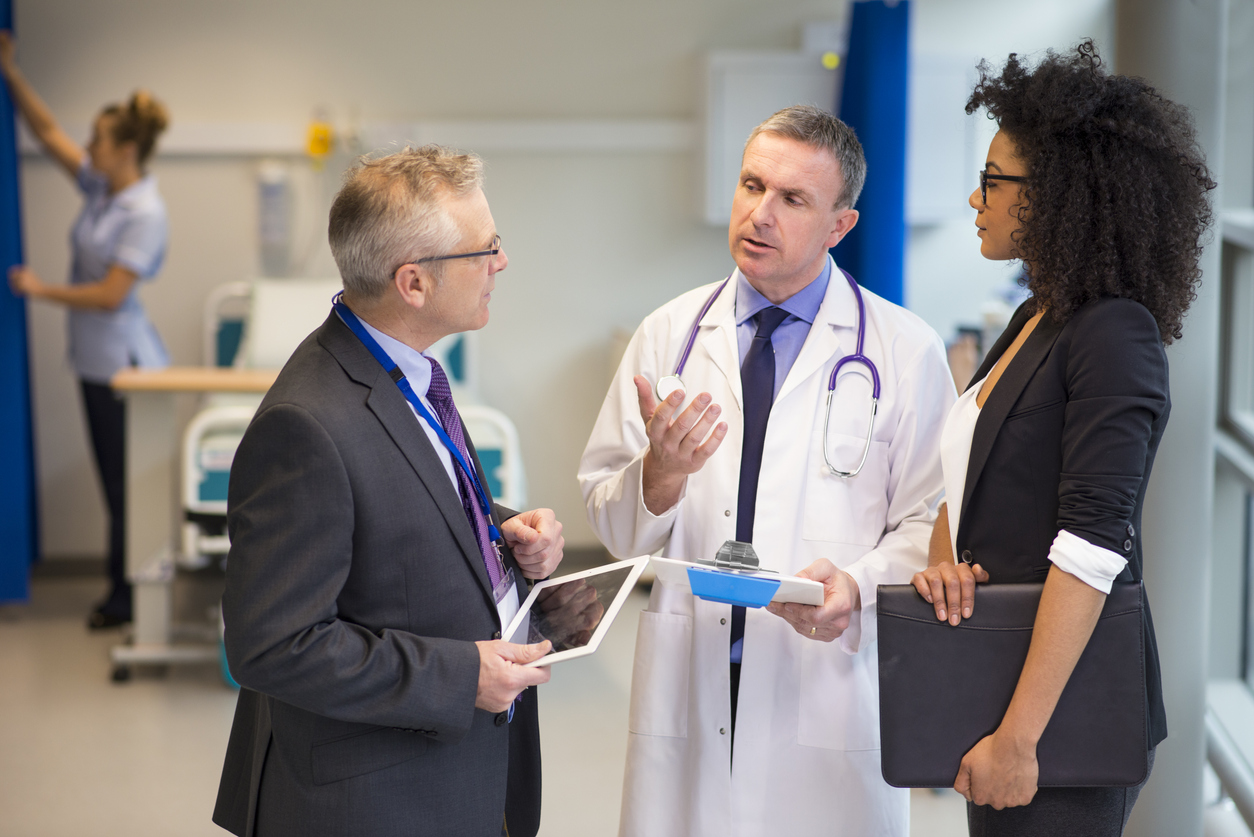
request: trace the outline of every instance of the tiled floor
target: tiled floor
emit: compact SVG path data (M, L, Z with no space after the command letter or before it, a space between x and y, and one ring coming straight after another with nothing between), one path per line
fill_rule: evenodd
M109 683L108 648L119 640L118 633L88 634L82 619L103 588L100 582L76 578L44 578L35 580L31 604L0 607L0 837L164 837L226 834L209 821L235 698L214 666L173 667L162 677L141 674L122 686ZM646 598L637 593L595 656L559 665L542 693L545 787L543 834L547 837L583 837L615 834L618 818L630 676L637 615ZM913 834L940 837L965 835L962 800L953 793L914 792ZM183 609L203 612L204 601L213 601L212 579L182 588Z

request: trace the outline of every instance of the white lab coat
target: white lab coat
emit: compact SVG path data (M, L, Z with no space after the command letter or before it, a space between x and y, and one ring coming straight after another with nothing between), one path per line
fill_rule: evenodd
M906 837L909 792L886 785L880 775L875 610L876 584L905 582L926 564L927 546L942 487L939 446L942 424L956 396L941 340L919 317L866 291L866 354L878 367L882 390L870 454L860 475L845 481L827 472L820 447L827 381L835 362L856 349L857 309L852 290L834 266L826 294L806 341L775 400L768 423L757 501L754 544L763 566L790 575L825 557L855 578L863 605L842 638L829 644L800 637L785 621L761 609L747 611L734 759L730 766L729 639L731 608L656 583L639 623L629 716L629 737L620 834L644 837L755 837L790 834ZM631 376L640 373L652 382L673 371L693 322L715 285L688 292L649 315L637 330L614 379L581 461L579 477L591 525L612 553L621 558L656 552L680 559L710 558L725 540L734 539L743 427L733 279L706 315L683 375L687 399L709 391L730 427L721 447L699 472L690 476L677 507L658 517L644 507L641 494L642 459L648 445ZM870 384L862 366L849 364L840 375L829 446L834 463L849 471L862 453L867 414L850 403L869 404Z

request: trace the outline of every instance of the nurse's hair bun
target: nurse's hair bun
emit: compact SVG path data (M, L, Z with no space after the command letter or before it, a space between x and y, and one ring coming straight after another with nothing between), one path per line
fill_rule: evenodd
M134 92L126 105L111 105L105 109L104 114L114 118L113 138L116 143L132 142L136 143L138 152L138 162L142 165L151 155L155 147L157 137L168 127L169 121L168 111L162 103L153 97L149 91L141 89Z

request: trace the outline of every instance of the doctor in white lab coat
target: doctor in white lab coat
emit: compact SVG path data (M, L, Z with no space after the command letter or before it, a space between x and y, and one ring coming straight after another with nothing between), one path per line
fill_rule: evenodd
M876 584L906 582L923 566L942 485L939 456L940 430L955 395L941 340L921 319L865 290L865 353L878 369L882 390L867 461L859 474L846 480L829 473L821 450L828 378L837 360L855 351L859 314L854 292L826 252L856 224L855 201L866 171L862 149L847 126L816 108L789 108L759 126L747 144L728 236L737 271L701 319L682 377L685 391L657 404L652 384L672 372L715 284L691 290L649 315L637 330L614 379L581 461L579 477L591 524L611 552L621 558L656 552L679 559L710 558L736 531L743 421L738 308L757 293L787 310L791 298L826 276L825 291L790 368L778 379L766 429L755 509L753 544L764 568L823 580L827 597L821 609L793 605L746 612L736 724L732 729L729 652L732 609L655 582L637 637L620 833L639 837L755 837L790 834L906 837L909 792L885 785L880 772L875 612ZM865 367L849 364L840 374L828 438L828 455L841 470L852 470L863 453L871 387Z

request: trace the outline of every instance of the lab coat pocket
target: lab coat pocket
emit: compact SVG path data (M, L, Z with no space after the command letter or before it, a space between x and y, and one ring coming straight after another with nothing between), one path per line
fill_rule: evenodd
M629 731L635 734L687 738L689 682L693 625L691 616L645 611L640 616L636 647L629 718Z
M827 435L827 456L835 467L845 471L853 470L867 451L866 460L857 476L842 478L832 473L823 458L823 435L821 425L814 433L810 449L819 453L807 462L802 536L806 540L875 546L883 534L887 505L888 447L887 442L872 440L867 450L865 438L832 432Z
M873 654L847 655L834 643L823 643L806 640L802 648L799 701L798 740L799 745L845 751L879 749L878 695Z

